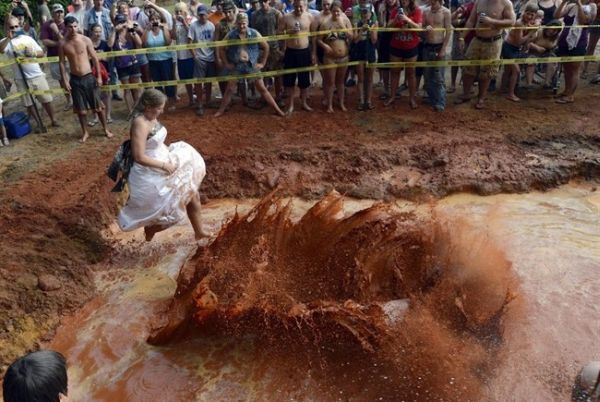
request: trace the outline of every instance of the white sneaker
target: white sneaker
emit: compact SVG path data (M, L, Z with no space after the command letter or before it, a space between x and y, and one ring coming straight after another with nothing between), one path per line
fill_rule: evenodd
M7 137L4 137L2 141L4 146L9 146L10 142L9 144L9 141Z

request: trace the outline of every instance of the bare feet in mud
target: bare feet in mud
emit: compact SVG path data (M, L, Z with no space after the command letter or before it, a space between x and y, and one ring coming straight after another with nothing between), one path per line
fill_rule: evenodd
M478 99L478 100L474 106L474 108L480 110L484 108L484 100L482 99Z
M413 98L411 98L409 102L409 105L412 110L413 108L413 110L418 108L418 106L417 101Z
M507 95L506 98L507 99L514 102L521 102L521 99L519 98L515 95Z
M86 131L82 137L79 141L81 143L85 143L89 137L89 133Z
M111 131L107 130L105 130L105 136L108 138L113 138L114 136L114 135Z
M328 107L326 110L327 113L333 114L334 112L334 111L333 107Z
M347 112L347 109L343 103L340 104L340 108L343 112Z
M384 103L384 106L390 106L394 103L395 99L395 97L391 96L393 97L389 97Z
M308 112L312 112L313 110L307 103L303 103L302 108L304 110Z

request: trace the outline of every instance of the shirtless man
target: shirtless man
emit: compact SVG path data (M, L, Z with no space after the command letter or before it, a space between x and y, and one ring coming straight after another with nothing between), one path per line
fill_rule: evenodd
M301 68L316 64L316 47L314 44L314 37L310 37L306 34L316 31L315 17L306 11L306 4L304 0L293 0L294 11L282 16L278 25L279 34L305 34L303 35L285 40L283 45L284 55L284 69ZM284 74L283 81L286 95L289 97L289 105L287 109L287 114L291 114L294 109L294 88L297 80L303 109L307 111L312 111L312 109L308 104L308 89L311 83L309 70L304 72ZM313 43L313 47L309 46L311 40Z
M63 80L63 88L73 97L73 109L78 115L83 135L79 142L85 142L88 138L86 112L91 109L95 111L107 137L114 137L107 127L104 110L104 106L100 99L100 87L102 83L99 62L91 40L79 33L78 20L74 17L66 17L65 22L66 33L59 46L59 60L60 70ZM65 65L65 57L67 58L70 68L70 80L68 80ZM98 77L92 75L91 59Z
M442 0L430 0L430 6L425 9L423 24L426 30L425 35L425 41L423 51L423 60L428 61L444 60L446 54L446 50L452 34L451 13L449 9L443 6ZM434 111L442 112L445 108L446 102L446 94L444 72L444 67L429 67L424 70L425 80L425 88ZM440 28L445 28L445 30L435 30Z
M477 31L466 52L465 59L472 60L496 60L500 57L502 46L502 30L514 25L516 18L511 0L476 0L474 7L465 25L466 28L488 28ZM470 98L470 93L479 69L479 89L478 98L475 108L481 110L484 106L484 102L491 79L497 75L499 69L497 65L487 65L483 66L465 66L463 70L463 96L456 99L457 104L468 102ZM463 31L459 39L464 47L464 37L467 31Z
M535 39L537 30L526 30L520 28L534 26L539 7L534 3L528 3L520 19L518 19L515 25L515 29L511 29L503 44L502 51L502 59L513 59L524 58L524 54L522 48ZM506 98L514 102L520 102L521 100L515 93L516 88L520 75L520 68L518 64L505 65L505 70L503 78L503 82L508 81L508 93Z

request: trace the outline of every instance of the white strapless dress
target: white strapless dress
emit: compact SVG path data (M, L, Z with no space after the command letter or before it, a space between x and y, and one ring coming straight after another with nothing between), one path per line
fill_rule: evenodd
M147 139L145 153L150 157L157 160L171 163L176 166L175 172L170 175L161 169L143 166L134 162L128 177L129 198L126 204L121 210L118 217L119 226L124 231L130 231L144 226L158 225L164 229L175 224L180 221L187 215L186 206L197 193L200 185L206 173L205 162L199 153L191 146L184 142L176 142L167 147L164 143L167 135L167 129L162 125L151 138Z

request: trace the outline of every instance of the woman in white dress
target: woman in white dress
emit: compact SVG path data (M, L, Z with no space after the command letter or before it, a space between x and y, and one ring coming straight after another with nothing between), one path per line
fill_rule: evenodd
M131 150L133 161L128 177L129 191L129 198L125 206L119 213L118 222L122 230L130 231L144 226L146 240L150 241L155 234L181 221L187 214L194 230L196 239L210 236L202 229L200 213L201 207L198 190L206 172L204 160L194 148L185 142L177 142L167 146L165 142L167 130L158 120L159 115L163 112L167 97L160 91L153 89L146 89L138 101L143 108L143 112L133 120L131 127Z

